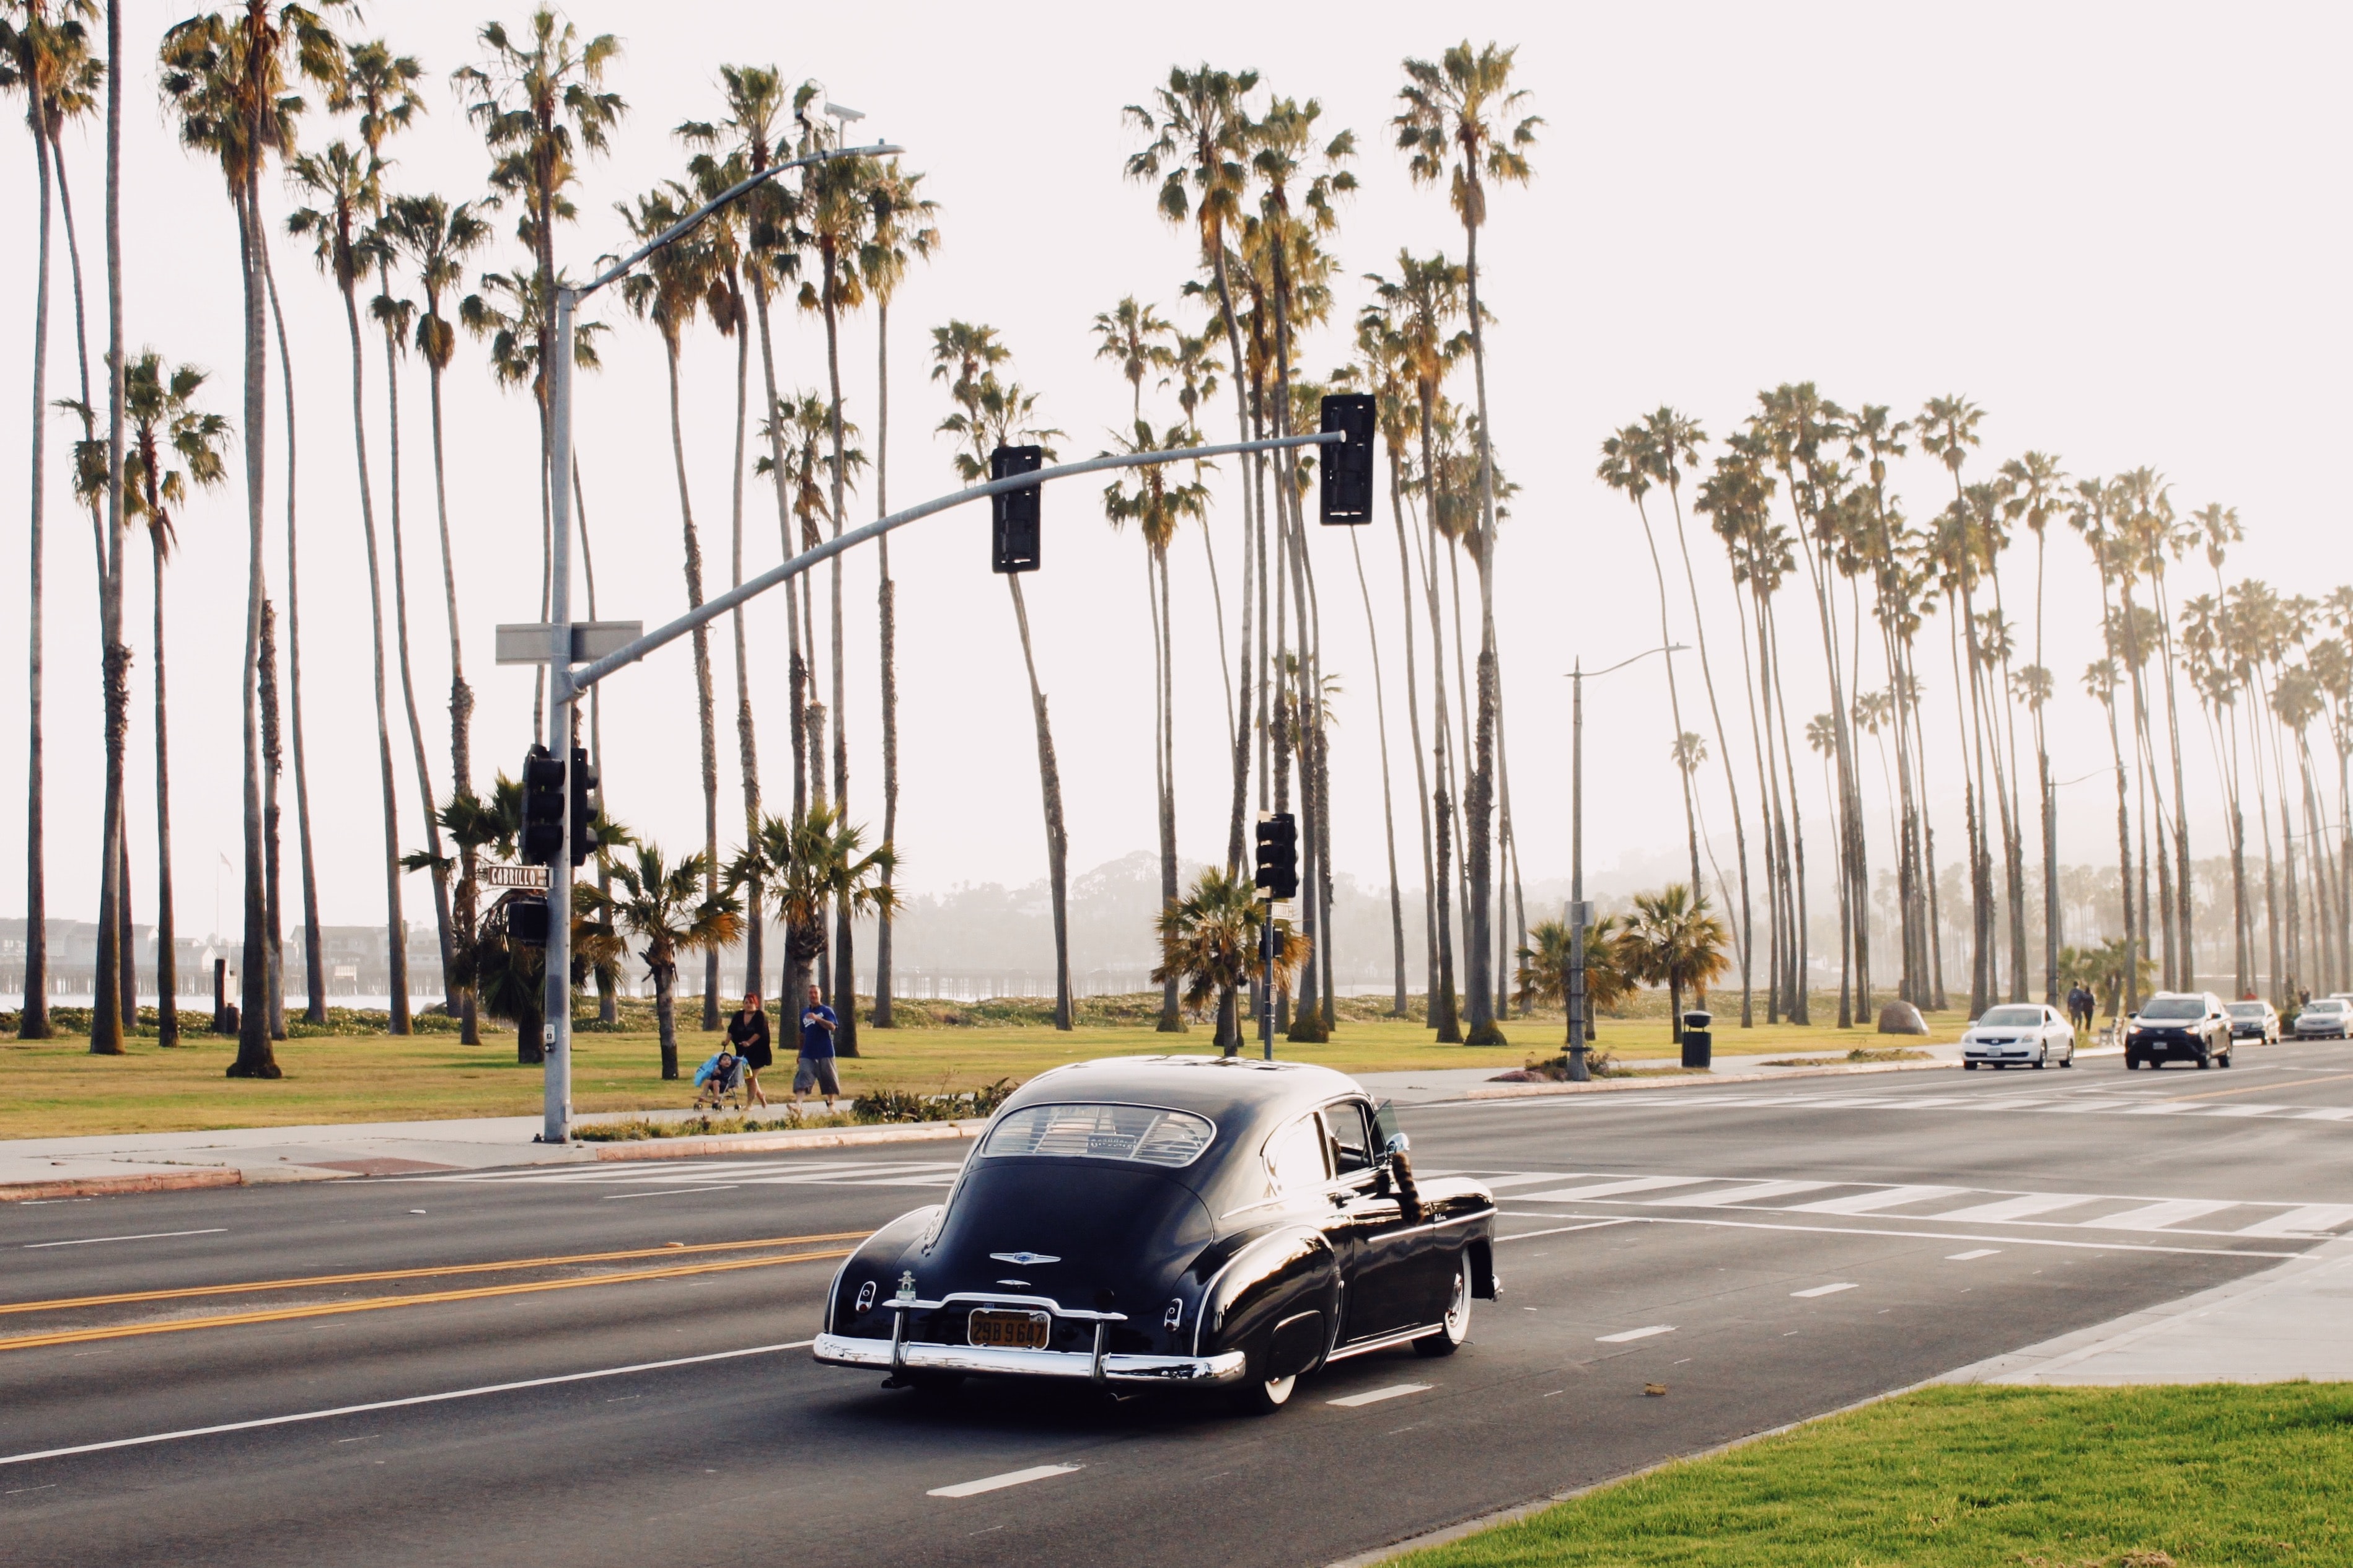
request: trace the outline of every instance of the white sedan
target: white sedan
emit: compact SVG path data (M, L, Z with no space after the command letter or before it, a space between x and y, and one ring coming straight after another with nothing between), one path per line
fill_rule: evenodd
M1961 1038L1964 1068L1974 1071L1983 1063L1999 1068L2015 1065L2042 1068L2054 1064L2065 1068L2073 1068L2075 1051L2073 1026L2057 1010L2044 1005L2008 1005L1989 1008L1968 1026Z

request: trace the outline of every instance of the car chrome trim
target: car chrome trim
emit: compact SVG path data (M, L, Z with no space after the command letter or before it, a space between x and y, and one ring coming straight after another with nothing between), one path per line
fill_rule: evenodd
M907 1310L938 1310L961 1303L981 1306L999 1306L1044 1310L1056 1316L1082 1321L1126 1321L1124 1313L1103 1312L1063 1307L1052 1298L1005 1292L952 1292L936 1301L910 1298L898 1298L881 1302L883 1308L902 1315Z
M1024 1250L1020 1251L992 1253L988 1255L991 1260L1007 1262L1018 1267L1028 1267L1039 1264L1060 1262L1060 1257Z
M1433 1326L1424 1324L1360 1342L1353 1342L1331 1352L1325 1358L1327 1363L1413 1342L1443 1328L1442 1324Z
M1057 1377L1116 1384L1227 1384L1242 1378L1246 1357L1238 1350L1204 1357L1108 1353L1103 1348L1099 1323L1097 1347L1091 1352L999 1349L821 1334L812 1347L813 1359L823 1364L891 1369L895 1374L905 1371Z

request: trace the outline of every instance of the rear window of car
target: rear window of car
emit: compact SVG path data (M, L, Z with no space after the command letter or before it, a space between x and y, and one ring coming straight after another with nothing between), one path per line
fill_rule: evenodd
M1978 1021L1980 1027L2023 1027L2035 1026L2042 1021L2042 1010L2030 1006L2010 1006L1989 1009Z
M2205 1016L2205 1003L2195 997L2161 997L2153 1000L2140 1010L2140 1017L2156 1020L2185 1020Z
M2332 1013L2344 1010L2346 1004L2339 1000L2332 998L2316 1000L2305 1005L2302 1011L2306 1014Z
M2259 1019L2263 1016L2264 1005L2258 1002L2230 1005L2228 1010L2233 1017L2246 1019Z
M1204 1116L1170 1109L1122 1104L1078 1103L1029 1106L1006 1115L990 1132L981 1152L987 1155L1039 1155L1131 1160L1165 1168L1189 1166L1216 1137L1215 1124Z

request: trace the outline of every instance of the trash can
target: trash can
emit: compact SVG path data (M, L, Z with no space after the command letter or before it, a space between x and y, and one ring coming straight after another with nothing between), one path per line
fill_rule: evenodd
M1712 1061L1712 1013L1704 1010L1690 1010L1682 1016L1682 1066L1686 1068L1709 1068Z

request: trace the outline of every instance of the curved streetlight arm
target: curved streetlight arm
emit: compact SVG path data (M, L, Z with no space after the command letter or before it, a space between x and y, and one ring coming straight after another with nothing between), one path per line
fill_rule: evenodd
M827 149L769 166L748 176L667 228L625 259L616 263L586 285L572 291L576 301L619 278L649 255L686 235L712 214L767 181L789 170L843 157L895 155L903 152L902 147L879 142L866 147Z
M1587 673L1578 668L1568 673L1568 678L1575 679L1599 678L1616 671L1653 654L1670 654L1680 651L1688 651L1689 645L1674 645L1671 644L1644 650L1605 668Z
M753 597L858 545L922 518L997 494L1032 488L1049 480L1098 471L1229 455L1342 442L1343 432L1328 432L1225 445L1106 456L994 479L936 498L842 533L710 600L698 608L605 656L567 673L565 690L574 695L628 664L713 620Z

